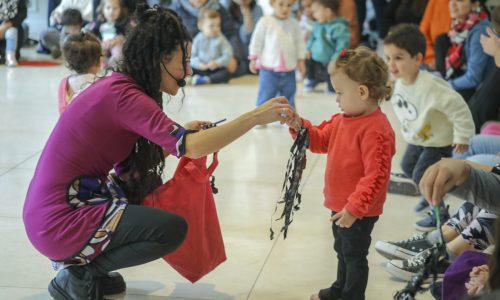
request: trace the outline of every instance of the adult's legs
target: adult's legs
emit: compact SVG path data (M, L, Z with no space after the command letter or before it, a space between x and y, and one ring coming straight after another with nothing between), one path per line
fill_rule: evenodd
M177 215L160 210L143 206L129 205L125 211L110 243L103 253L90 263L84 266L93 276L103 276L114 270L143 264L157 259L173 251L179 247L184 240L187 230L187 224L184 219Z
M471 98L468 103L475 125L476 132L479 133L484 123L493 120L499 120L500 108L500 91L500 74L500 67L496 67L489 72L483 82Z
M15 66L17 65L16 52L18 44L18 29L15 27L11 27L5 32L6 48L6 65L9 66Z
M142 206L129 205L125 210L110 243L103 252L88 264L81 266L73 266L60 270L56 276L49 285L49 293L55 300L78 299L88 299L99 300L103 299L102 278L107 275L110 271L142 264L155 260L175 250L184 240L187 230L187 223L180 216L156 209Z
M500 157L496 155L500 152L500 136L494 135L483 134L479 134L474 136L470 140L468 150L467 152L460 154L453 154L453 157L457 159L465 159L480 163L487 165L495 165L500 162Z
M446 75L446 68L445 63L446 55L448 50L451 45L451 43L447 34L445 33L446 34L439 35L436 39L434 46L435 55L436 69L441 75L444 78Z

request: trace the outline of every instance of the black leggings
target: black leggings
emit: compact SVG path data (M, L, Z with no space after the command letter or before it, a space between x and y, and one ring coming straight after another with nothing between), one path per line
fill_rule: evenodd
M185 238L187 231L187 222L180 216L157 209L141 206L133 205L129 205L126 209L116 230L110 243L103 253L84 267L94 276L103 276L114 270L143 264L157 259L175 250L181 245Z

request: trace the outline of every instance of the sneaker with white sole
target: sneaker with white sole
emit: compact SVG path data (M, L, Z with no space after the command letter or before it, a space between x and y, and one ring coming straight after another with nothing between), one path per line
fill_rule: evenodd
M389 183L388 192L391 193L404 195L411 196L416 196L420 195L418 186L412 179L401 173L391 173Z
M431 209L427 214L427 215L420 220L415 223L414 226L415 229L422 232L429 232L434 230L437 229L437 221L435 215L434 209ZM441 206L440 209L440 223L443 224L450 219L449 210L449 206Z
M417 233L408 239L399 241L392 242L388 241L377 241L375 245L376 251L383 256L388 259L397 259L404 260L412 258L423 251L432 247L433 246L426 238L428 233Z
M410 260L392 260L388 262L386 266L386 270L392 275L399 279L407 281L411 280L420 271L424 268L427 260L434 252L434 248L430 248L418 254ZM450 264L448 261L443 259L437 263L437 278L443 278L446 270Z

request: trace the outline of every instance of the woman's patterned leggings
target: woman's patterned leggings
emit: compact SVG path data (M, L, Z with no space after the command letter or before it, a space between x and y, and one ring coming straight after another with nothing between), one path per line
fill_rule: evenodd
M464 239L477 250L485 250L489 245L493 244L494 239L493 237L494 223L497 216L483 209L481 209L469 202L464 202L453 217L444 224L447 225L455 229L457 232L461 234Z

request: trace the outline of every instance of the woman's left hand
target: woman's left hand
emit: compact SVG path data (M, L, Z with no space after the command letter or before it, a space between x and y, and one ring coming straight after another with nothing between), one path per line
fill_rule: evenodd
M201 130L204 125L212 123L209 121L205 121L193 120L195 121L191 121L185 124L184 125L183 127L188 130Z

